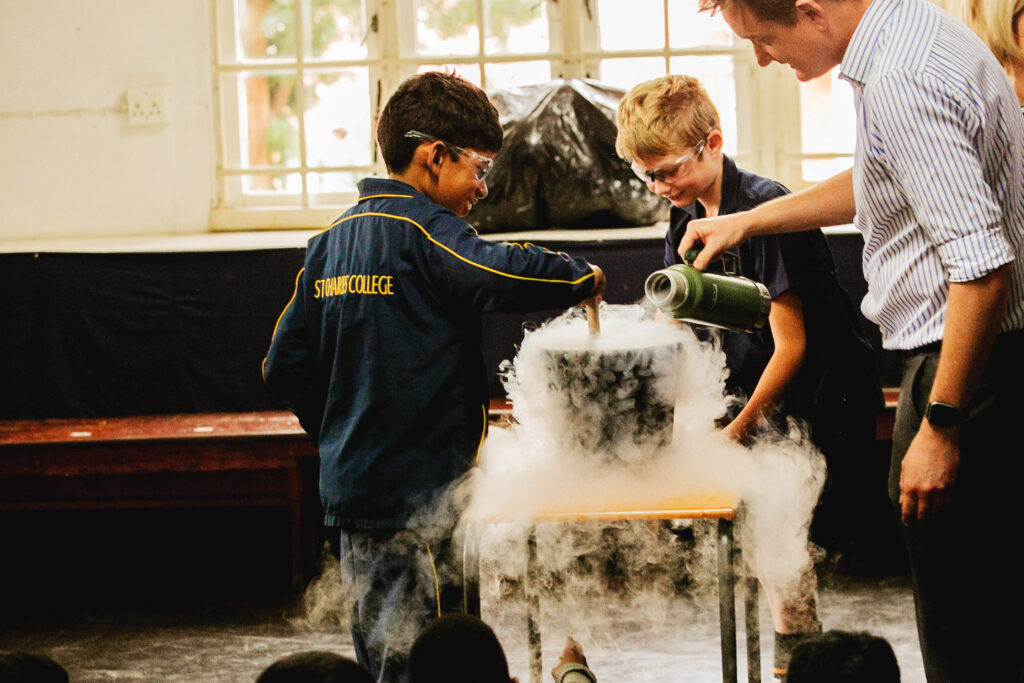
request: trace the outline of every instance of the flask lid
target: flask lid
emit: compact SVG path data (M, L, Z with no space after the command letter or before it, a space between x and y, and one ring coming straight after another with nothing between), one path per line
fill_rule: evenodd
M709 264L708 272L719 272L725 275L734 276L738 274L738 264L737 257L733 252L727 251L722 254L720 258L712 262L713 267ZM693 246L684 253L683 260L686 265L691 265L704 246L701 242L695 242Z

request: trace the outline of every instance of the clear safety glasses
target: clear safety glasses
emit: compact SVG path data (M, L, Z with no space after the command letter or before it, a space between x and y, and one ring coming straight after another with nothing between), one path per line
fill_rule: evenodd
M693 146L693 151L683 155L669 164L653 170L646 170L635 161L631 165L632 170L639 179L648 184L652 184L656 181L669 182L682 171L687 169L701 154L705 146L710 131Z
M415 130L409 130L404 135L405 138L409 138L431 142L440 142L457 156L464 156L475 162L476 169L475 173L477 182L482 182L486 177L492 168L494 160L465 148L454 145L434 136Z

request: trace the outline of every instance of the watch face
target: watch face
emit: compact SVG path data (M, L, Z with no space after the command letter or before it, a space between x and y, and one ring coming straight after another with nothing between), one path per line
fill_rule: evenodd
M956 407L949 404L938 402L931 402L927 407L925 417L932 425L940 427L950 427L958 425L963 421L961 411Z

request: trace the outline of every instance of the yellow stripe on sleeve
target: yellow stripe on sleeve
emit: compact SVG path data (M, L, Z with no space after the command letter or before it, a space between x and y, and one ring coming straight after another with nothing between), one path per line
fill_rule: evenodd
M282 320L285 313L294 301L296 297L299 284L299 280L305 268L301 268L296 275L295 284L292 296L284 308L276 321L272 335L272 341Z
M499 276L525 281L559 284L577 285L594 276L593 271L573 281L522 276L503 272L475 262L463 256L435 239L425 228L415 221L403 216L374 212L366 212L350 215L339 220L333 225L338 225L344 222L358 217L369 216L385 217L410 223L418 228L428 240L458 259L472 266Z
M291 298L282 311L275 323L271 339L271 343L276 335L277 330L285 313L295 300L299 284L299 279L304 271L304 267L297 272L295 283L295 287ZM267 358L265 357L261 364L261 375L265 383L266 381L266 370Z

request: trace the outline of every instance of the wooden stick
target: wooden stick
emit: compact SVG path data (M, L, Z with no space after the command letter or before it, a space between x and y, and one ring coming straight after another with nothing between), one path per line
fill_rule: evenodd
M592 299L588 299L585 303L590 336L600 336L600 322L597 305L597 302Z

